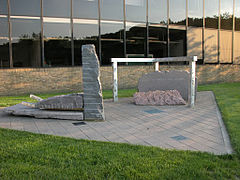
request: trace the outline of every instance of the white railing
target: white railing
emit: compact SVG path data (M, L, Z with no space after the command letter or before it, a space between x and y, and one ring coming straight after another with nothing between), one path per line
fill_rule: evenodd
M155 71L159 71L159 62L182 62L187 61L189 62L190 74L190 87L189 102L190 107L194 107L195 103L196 90L195 87L196 81L195 83L196 77L196 66L197 56L187 56L185 57L178 57L158 58L111 58L111 62L113 63L113 96L114 102L117 102L118 100L118 78L117 69L118 63L123 62L130 62L139 63L148 62L155 63Z

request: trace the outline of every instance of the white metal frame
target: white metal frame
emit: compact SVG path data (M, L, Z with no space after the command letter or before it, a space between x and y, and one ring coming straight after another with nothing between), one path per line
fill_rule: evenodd
M189 102L190 107L194 107L195 103L196 90L195 87L196 81L195 83L196 77L196 68L197 56L188 56L186 57L178 57L158 58L111 58L111 62L113 63L113 98L114 102L117 102L118 100L118 76L117 71L118 63L123 62L132 62L137 63L150 62L155 64L155 71L159 71L159 62L182 62L187 61L189 62L190 74L190 89Z

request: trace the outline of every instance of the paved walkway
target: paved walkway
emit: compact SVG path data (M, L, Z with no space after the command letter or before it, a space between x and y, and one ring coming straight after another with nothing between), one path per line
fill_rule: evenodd
M0 111L0 127L5 128L27 131L37 133L45 134L93 140L119 142L144 145L149 146L157 146L162 148L201 151L217 154L221 154L232 153L232 149L230 144L229 139L222 120L212 92L201 92L197 94L197 100L195 108L191 109L186 106L137 106L133 104L131 98L121 98L118 103L114 103L109 100L104 101L106 121L102 122L85 122L47 119L37 119L26 117L19 117L11 116Z

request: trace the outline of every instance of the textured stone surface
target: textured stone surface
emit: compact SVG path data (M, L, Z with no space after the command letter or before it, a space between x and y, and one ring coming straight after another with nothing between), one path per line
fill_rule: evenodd
M165 91L166 90L174 90L174 89L178 90L182 97L185 101L188 101L188 96L190 79L189 73L185 71L178 71L172 70L174 71L168 71L152 72L144 75L139 79L138 88L139 92L145 92L159 90Z
M134 94L134 103L137 105L162 105L160 106L167 105L182 105L186 104L186 103L180 94L177 90L169 90L165 91L155 90L157 91L142 92L138 92Z
M14 115L19 116L29 116L37 118L46 119L55 119L72 120L83 120L83 112L75 111L59 111L47 110L43 110L35 108L25 106L21 104L18 104L16 105L2 109L3 112Z
M75 94L63 95L51 97L49 98L36 103L35 106L36 108L43 109L61 110L83 110L83 94L81 93L73 93Z
M84 119L89 120L103 120L105 119L104 112L102 96L102 89L100 79L100 70L99 61L95 51L95 46L93 45L83 45L82 48L82 60L83 76L83 80L84 100Z

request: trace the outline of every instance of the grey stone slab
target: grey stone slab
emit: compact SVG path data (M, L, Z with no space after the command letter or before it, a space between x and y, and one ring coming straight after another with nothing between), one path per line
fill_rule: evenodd
M14 115L19 116L28 116L37 118L42 119L56 119L73 120L83 120L83 114L82 112L74 111L59 111L47 110L43 110L35 108L28 107L21 104L19 104L9 107L3 109L3 112Z
M103 120L105 119L103 102L101 101L102 97L102 89L100 79L100 68L99 61L97 55L95 51L95 46L93 45L83 45L82 48L82 59L83 65L82 63L83 69L83 80L84 100L84 119L89 120ZM96 102L100 102L97 104L92 104ZM85 100L86 97L86 102Z
M188 101L188 95L190 84L190 77L188 72L184 71L177 71L173 70L175 71L168 71L152 72L144 75L139 79L138 88L139 92L144 92L160 90L162 91L169 90L178 90L185 101Z

